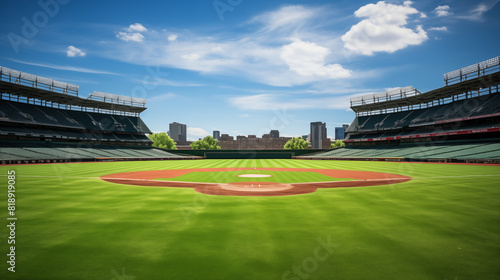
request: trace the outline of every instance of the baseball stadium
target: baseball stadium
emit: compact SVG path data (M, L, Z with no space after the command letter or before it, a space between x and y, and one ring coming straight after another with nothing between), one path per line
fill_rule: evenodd
M4 187L1 216L9 230L1 232L2 246L9 253L0 255L4 268L0 275L6 275L8 266L17 271L10 279L152 279L495 279L500 275L500 98L500 56L444 74L443 87L422 93L412 86L351 98L350 105L356 116L346 131L345 147L325 150L169 150L154 147L147 135L152 133L140 116L146 109L147 100L94 91L88 98L79 95L79 86L7 68L0 67L0 169Z

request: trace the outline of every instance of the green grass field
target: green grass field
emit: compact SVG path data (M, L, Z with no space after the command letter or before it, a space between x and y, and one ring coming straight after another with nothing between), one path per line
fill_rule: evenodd
M314 172L302 172L280 171L254 170L243 170L239 171L230 171L213 173L205 172L193 172L173 178L161 178L156 180L169 181L194 182L217 183L223 183L246 182L250 181L255 182L270 182L287 184L292 183L320 182L337 181L349 181L355 179L345 178L335 178ZM246 174L256 174L269 175L272 177L252 178L237 177L239 175L244 175Z
M2 193L0 217L4 224L0 226L0 279L114 279L118 280L165 279L454 279L500 279L500 167L409 163L283 160L197 160L185 161L132 162L63 164L0 167ZM319 189L313 193L293 196L261 197L210 196L198 193L189 188L165 188L113 184L100 180L99 176L115 173L149 170L217 167L252 167L324 168L384 172L412 176L413 180L400 184L354 188ZM16 170L16 273L9 272L7 261L8 247L7 170Z

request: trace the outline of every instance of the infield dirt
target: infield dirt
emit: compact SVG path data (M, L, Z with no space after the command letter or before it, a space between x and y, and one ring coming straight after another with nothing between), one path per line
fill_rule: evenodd
M375 172L331 169L285 168L203 168L199 169L175 169L120 173L113 174L102 176L101 179L113 183L132 185L162 187L173 187L194 188L195 191L206 194L215 195L244 196L272 196L295 195L315 192L319 188L360 187L391 184L405 182L411 180L411 177L395 174ZM241 171L243 170L283 171L294 172L314 172L334 178L338 178L355 179L350 181L340 181L284 184L269 182L245 182L223 183L185 182L175 181L160 181L154 179L165 178L173 178L194 172L206 172L211 173L216 172Z

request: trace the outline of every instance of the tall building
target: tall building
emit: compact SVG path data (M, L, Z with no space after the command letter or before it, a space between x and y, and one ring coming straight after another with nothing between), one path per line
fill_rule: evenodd
M270 133L270 138L277 138L281 137L279 135L279 131L277 130L271 130Z
M335 140L343 140L345 137L345 128L343 127L335 127Z
M341 140L345 139L347 128L348 130L349 125L347 124L343 124L342 127L335 127L335 140Z
M213 130L213 138L217 140L220 140L220 131L215 130L214 132Z
M234 137L232 136L227 135L229 134L222 134L220 138L220 141L234 141Z
M310 138L312 146L312 149L316 149L331 148L329 147L323 147L322 140L326 138L327 138L327 134L326 123L320 122L311 122L310 125Z
M187 132L186 125L175 122L169 124L169 129L168 134L172 139L180 144L185 143L187 140Z

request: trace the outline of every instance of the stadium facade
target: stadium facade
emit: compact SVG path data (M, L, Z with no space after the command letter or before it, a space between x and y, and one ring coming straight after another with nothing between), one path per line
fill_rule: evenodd
M140 113L146 110L146 100L113 94L98 92L91 93L88 98L79 97L79 86L61 82L3 67L0 67L0 163L25 163L131 159L136 160L183 158L177 155L151 147L152 141L145 135L152 133L140 117Z
M369 160L418 160L484 162L500 162L500 56L444 74L444 87L422 93L412 86L390 90L385 92L350 98L351 108L355 113L356 117L346 131L345 148L317 154L310 158Z
M497 137L500 130L499 124L500 112L500 96L498 92L500 74L499 69L499 57L444 74L445 86L422 94L416 89L410 86L380 93L357 97L351 99L351 108L356 114L356 118L349 127L346 142L352 144L369 142L374 143L378 142L391 143L411 142L441 140L443 136L450 140L467 138L478 139Z

